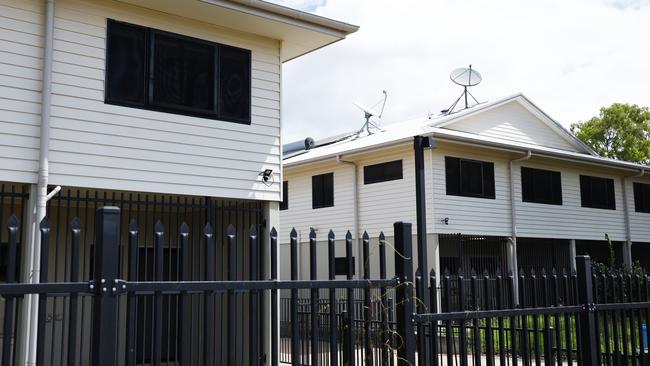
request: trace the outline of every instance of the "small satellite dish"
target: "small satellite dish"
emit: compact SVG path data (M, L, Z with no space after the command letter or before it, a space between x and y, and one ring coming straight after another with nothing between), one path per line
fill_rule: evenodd
M379 127L377 123L370 121L370 117L376 117L380 119L382 117L387 98L388 97L387 92L383 89L383 98L378 102L374 105L376 106L382 103L381 111L379 112L372 108L368 107L363 104L359 102L352 103L357 107L364 112L365 123L362 127L356 134L357 138L365 130L368 135L372 134L371 127L382 131Z
M472 68L470 64L470 68L458 68L453 70L450 74L450 79L456 84L461 86L468 87L478 85L482 81L482 77L480 73Z
M379 115L379 113L371 108L367 107L359 102L354 102L354 105L360 109L366 114L366 118Z

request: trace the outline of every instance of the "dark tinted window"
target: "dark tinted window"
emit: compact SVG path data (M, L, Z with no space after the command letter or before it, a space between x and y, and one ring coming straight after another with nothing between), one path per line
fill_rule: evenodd
M317 175L312 177L312 205L313 209L335 206L334 205L333 173L329 173L325 174Z
M606 209L615 209L614 179L580 175L581 201L582 207L586 207Z
M522 167L521 170L522 200L525 202L530 202L548 204L553 204L562 205L561 175L560 172L538 169Z
M447 195L453 195L495 199L494 173L494 163L451 157L445 157L446 189Z
M339 257L335 258L335 274L338 275L347 275L348 273L348 262L347 257ZM355 258L351 256L352 271L352 275L354 275L355 269Z
M105 103L124 105L165 112L217 119L241 123L250 123L251 51L184 36L109 20L108 27L106 85Z
M251 80L250 71L251 67L250 60L250 52L245 50L232 47L222 46L220 50L220 104L220 115L228 119L246 121L250 120L250 98Z
M393 161L379 164L364 166L364 184L369 184L382 182L401 179L403 178L402 164L402 160Z
M107 46L109 51L106 55L106 99L115 103L127 104L141 106L145 104L146 46L147 28L111 21L108 24Z
M153 71L153 96L152 103L162 107L175 108L205 113L213 113L214 109L215 51L215 46L191 39L164 33L153 32L154 36L153 46L154 50L151 66Z
M280 210L284 210L288 209L288 204L289 200L288 193L288 181L283 181L282 186L282 194L283 200L281 201L279 206Z
M634 193L635 207L635 211L638 212L650 213L650 184L646 184L634 182Z

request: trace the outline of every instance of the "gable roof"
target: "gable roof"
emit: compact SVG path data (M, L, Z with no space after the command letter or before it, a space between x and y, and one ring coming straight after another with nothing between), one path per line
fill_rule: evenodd
M455 116L455 118L444 120L440 120L433 123L431 127L448 128L453 129L452 125L461 124L468 118L476 115L478 111L486 112L515 102L522 107L550 130L554 132L556 136L574 148L575 151L585 153L596 156L597 154L580 140L561 124L552 118L523 94L519 93L512 95L479 105L473 108L463 110L464 114Z
M331 138L317 141L314 147L308 150L292 151L284 157L283 166L290 167L335 157L339 155L357 153L411 142L414 135L432 136L440 139L499 148L516 152L523 152L530 151L538 155L575 160L580 160L592 163L633 170L648 169L645 165L600 157L555 120L551 118L522 94L518 93L513 95L487 102L449 115L425 116L406 121L383 126L381 131L369 135L365 134L350 133L336 139ZM448 128L452 125L465 119L502 106L511 102L515 102L527 109L572 146L576 147L574 151L530 143L525 141L505 140L501 138Z

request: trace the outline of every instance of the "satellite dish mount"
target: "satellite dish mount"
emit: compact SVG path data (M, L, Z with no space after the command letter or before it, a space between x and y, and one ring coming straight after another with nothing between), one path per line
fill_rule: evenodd
M383 99L378 102L372 107L368 107L358 102L356 102L353 104L364 112L365 123L361 128L356 134L358 136L365 131L369 136L373 133L371 129L373 128L382 131L378 124L376 122L370 121L371 117L375 116L380 119L382 117L384 109L388 95L386 90L383 90ZM372 108L378 105L382 102L381 110L378 112Z
M449 108L443 111L444 114L451 114L460 100L464 98L465 108L466 109L470 107L469 103L468 96L472 98L476 104L480 104L467 88L478 85L482 81L482 77L480 73L472 68L472 64L467 68L458 68L453 70L450 74L450 78L452 82L463 87L463 92Z

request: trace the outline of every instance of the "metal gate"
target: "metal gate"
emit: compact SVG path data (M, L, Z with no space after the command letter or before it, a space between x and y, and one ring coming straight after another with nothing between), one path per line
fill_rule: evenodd
M13 214L5 228L8 234L6 282L0 284L0 297L4 300L3 319L2 366L16 364L21 332L19 318L27 295L38 294L36 364L41 365L244 365L279 364L280 353L278 326L278 290L289 290L292 296L290 310L295 320L291 326L291 362L295 364L352 364L356 360L368 364L385 364L395 353L383 345L388 343L393 326L388 317L387 293L399 281L385 278L385 252L381 267L382 279L369 279L369 263L364 264L364 279L353 280L351 265L346 280L317 280L313 275L310 281L279 281L277 275L277 233L273 228L267 240L261 240L259 227L255 224L243 232L230 223L221 233L208 222L198 235L184 222L176 228L166 226L160 221L155 222L147 234L134 219L125 226L119 207L97 208L94 218L94 236L88 240L92 249L83 249L87 231L79 218L73 217L67 230L54 230L55 223L49 217L40 222L41 255L39 284L18 283L15 275L18 261L20 222ZM334 277L334 235L328 236L330 278ZM309 235L313 272L316 268L316 233ZM349 302L357 296L364 304L353 316ZM346 255L352 264L352 236L346 235ZM298 292L309 292L310 305L299 305ZM292 247L297 250L297 236L294 230L291 236ZM340 314L331 304L346 302ZM367 235L363 240L365 257L369 255ZM290 261L295 274L297 258L294 252ZM369 305L374 303L378 312L374 313ZM297 321L300 310L303 321Z

